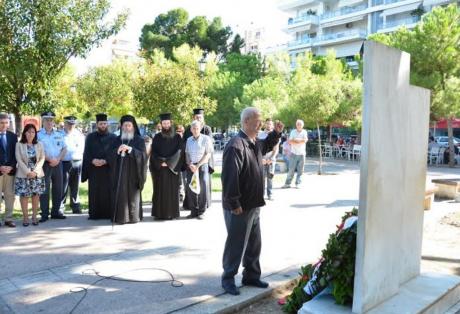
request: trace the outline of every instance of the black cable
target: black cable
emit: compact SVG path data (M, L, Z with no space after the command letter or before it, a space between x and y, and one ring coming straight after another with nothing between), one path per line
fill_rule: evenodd
M76 287L69 290L70 293L77 293L84 292L80 299L71 310L68 314L73 314L74 312L87 296L90 287L94 286L98 283L105 280L122 281L126 282L143 283L154 283L152 284L161 283L170 283L172 287L178 288L184 286L184 282L177 280L171 272L167 270L159 268L151 268L139 268L108 276L101 275L99 272L94 269L88 269L82 272L82 276L83 275L95 274L99 279L90 284L85 287ZM121 278L117 276L129 273L142 270L154 270L161 271L167 274L170 279L160 280L140 280Z

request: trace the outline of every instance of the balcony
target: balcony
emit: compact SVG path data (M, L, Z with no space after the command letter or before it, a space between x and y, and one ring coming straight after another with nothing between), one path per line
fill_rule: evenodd
M351 41L358 39L362 39L363 40L367 38L367 31L365 30L355 30L353 31L341 32L339 33L325 34L321 36L317 39L316 40L314 44L315 46L319 46L331 44L335 44L340 42L344 42Z
M294 18L290 18L288 21L288 27L295 27L300 24L318 24L319 22L319 17L315 15L306 15L302 16Z
M314 38L303 38L303 39L292 41L288 43L288 49L297 49L311 47L314 41Z
M367 9L367 4L363 4L358 6L352 7L344 7L339 10L326 12L321 15L320 19L323 20L329 19L354 13L361 11L363 11Z
M386 21L385 23L381 22L382 23L377 24L377 28L378 32L385 32L392 31L402 26L406 26L407 28L411 28L415 26L420 20L420 16L412 16L407 18L390 21Z

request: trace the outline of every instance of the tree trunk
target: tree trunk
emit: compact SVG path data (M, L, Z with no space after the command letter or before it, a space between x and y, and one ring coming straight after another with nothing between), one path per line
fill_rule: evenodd
M329 143L332 143L332 126L330 123L329 128Z
M450 118L447 119L448 132L449 160L449 167L454 167L455 165L455 153L454 149L453 136L452 119Z
M14 112L15 122L15 129L14 131L19 137L22 131L22 115L18 112Z
M319 152L319 162L318 175L321 175L322 173L322 158L321 141L321 136L320 132L319 123L317 123L318 138Z

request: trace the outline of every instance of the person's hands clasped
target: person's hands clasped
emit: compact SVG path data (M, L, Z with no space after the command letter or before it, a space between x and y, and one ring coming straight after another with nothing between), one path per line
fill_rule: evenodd
M37 175L35 172L31 171L27 173L27 178L32 179L36 177Z
M127 145L123 144L118 148L118 149L117 153L120 154L122 154L124 151L125 155L127 152L128 154L131 149L131 147Z
M196 165L191 164L190 163L189 168L193 174L194 173L198 170L196 169L198 169Z

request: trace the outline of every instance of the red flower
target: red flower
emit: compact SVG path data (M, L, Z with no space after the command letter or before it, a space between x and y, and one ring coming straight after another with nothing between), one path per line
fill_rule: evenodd
M301 279L301 281L308 281L309 279L308 275L303 275Z
M286 303L286 299L284 296L282 299L281 297L278 301L278 304L281 305L285 305Z

